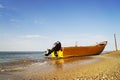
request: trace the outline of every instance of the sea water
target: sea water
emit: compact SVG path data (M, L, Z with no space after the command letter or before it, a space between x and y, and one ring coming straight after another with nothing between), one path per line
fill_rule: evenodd
M27 68L31 66L36 68L41 67L49 66L50 67L53 69L62 69L64 70L69 69L75 66L82 66L93 63L97 62L101 60L102 60L102 58L90 56L80 57L75 57L59 59L56 58L56 59L45 58L44 53L45 52L38 52L40 51L34 52L36 51L32 52L17 52L19 51L15 52L11 51L12 52L0 52L0 73L5 72L12 72L17 70L18 72L22 67L22 69L26 67Z
M26 67L26 69L28 65L29 66L32 64L36 64L36 63L41 65L41 66L45 64L46 64L45 57L44 56L44 52L38 51L26 51L28 52L24 51L8 51L10 52L2 51L4 52L0 52L0 73L9 72L17 71L22 70ZM0 80L4 80L2 79L0 78ZM9 79L4 79L7 80Z
M45 61L44 51L13 51L5 52L7 51L4 51L0 52L0 63L11 62L21 60L39 60L40 62ZM104 54L103 52L102 54Z
M12 51L8 51L10 52L0 52L0 63L9 62L15 61L18 60L25 60L23 59L36 60L36 59L40 60L44 59L44 52L40 51L30 51L32 52L28 51L29 52L23 51L14 51L16 52Z

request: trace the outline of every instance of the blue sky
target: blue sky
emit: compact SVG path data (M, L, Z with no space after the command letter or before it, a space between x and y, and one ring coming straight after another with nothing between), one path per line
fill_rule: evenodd
M118 43L118 47L119 49L120 41L119 43L120 35L120 31L119 33L120 27L120 1L118 0L0 0L0 51L43 51L47 49L47 48L51 48L54 42L59 40L62 44L62 46L74 46L76 41L79 45L92 45L97 43L95 42L100 42L106 40L108 41L108 45L107 45L105 50L114 50L114 41L113 34L116 33Z

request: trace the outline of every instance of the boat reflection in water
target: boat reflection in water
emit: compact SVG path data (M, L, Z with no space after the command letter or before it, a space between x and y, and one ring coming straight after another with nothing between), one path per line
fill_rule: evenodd
M52 67L53 68L56 70L66 70L71 68L75 66L79 66L80 67L85 66L90 64L95 63L101 60L102 60L102 58L93 56L85 56L83 57L74 57L66 58L62 59L64 58L58 59L48 59L48 62Z

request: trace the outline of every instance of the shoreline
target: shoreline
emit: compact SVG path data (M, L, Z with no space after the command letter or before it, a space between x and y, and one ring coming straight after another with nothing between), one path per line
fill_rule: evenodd
M16 71L18 70L11 72L13 71L8 72L10 71L4 73L0 73L0 80L33 80L68 80L66 79L71 80L97 80L101 79L105 80L107 79L111 80L115 80L120 78L120 68L119 70L120 64L120 51L112 51L104 54L91 56L79 57L64 59L53 60L49 60L49 59L42 63L38 62L32 63L26 66L23 65L20 70ZM9 74L11 75L8 75Z

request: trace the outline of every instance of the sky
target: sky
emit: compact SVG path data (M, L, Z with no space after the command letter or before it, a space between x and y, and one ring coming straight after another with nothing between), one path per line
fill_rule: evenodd
M90 45L95 45L96 43L97 42L108 41L108 43L105 49L106 51L110 51L115 50L114 43L114 33L116 34L118 46L118 49L120 49L120 20L120 0L0 0L0 51L43 51L49 48L51 48L54 43L54 42L59 41L62 43L62 46L74 46L77 41L77 45L83 46Z

